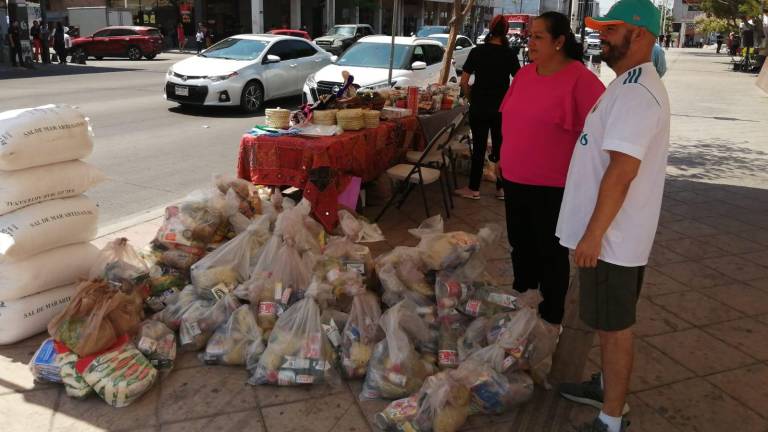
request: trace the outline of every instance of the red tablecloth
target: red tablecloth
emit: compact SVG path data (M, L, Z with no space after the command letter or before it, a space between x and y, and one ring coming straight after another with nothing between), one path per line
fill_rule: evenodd
M238 176L255 184L273 186L292 186L304 190L304 197L312 203L313 213L329 232L337 223L338 196L344 189L351 176L361 177L365 182L375 179L389 168L400 161L406 151L416 143L422 143L418 119L414 117L392 121L381 121L379 128L356 131L347 131L338 136L324 137L283 136L279 137L244 135L241 141L238 159Z

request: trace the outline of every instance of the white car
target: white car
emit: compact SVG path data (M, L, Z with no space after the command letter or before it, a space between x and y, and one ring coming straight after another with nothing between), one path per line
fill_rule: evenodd
M585 53L586 56L600 56L602 49L601 42L599 38L599 33L592 33L586 36Z
M307 77L303 90L305 100L309 103L315 103L320 96L338 92L342 85L342 71L348 71L354 78L354 85L360 88L376 89L413 86L425 87L439 80L444 50L440 43L432 39L409 37L396 37L395 42L392 84L388 83L388 71L390 62L391 44L391 36L370 36L360 39L332 64ZM450 68L449 82L458 82L454 68Z
M476 38L476 44L479 45L485 43L485 39L488 34L490 33L489 29L484 29L482 33Z
M458 35L456 41L453 57L457 71L461 71L470 51L475 46L470 39L462 35ZM450 36L449 34L435 34L428 37L435 40L436 40L446 47Z
M308 76L331 63L332 55L311 42L297 37L264 34L260 35L245 34L230 37L221 41L199 54L176 63L166 72L165 99L184 105L239 106L245 111L251 113L261 109L265 100L301 94L303 85Z

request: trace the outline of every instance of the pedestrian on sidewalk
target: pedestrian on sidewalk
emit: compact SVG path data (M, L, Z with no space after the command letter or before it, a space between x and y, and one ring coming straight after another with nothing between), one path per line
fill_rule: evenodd
M461 86L465 95L470 96L469 119L473 140L471 166L468 186L454 191L457 196L473 199L479 199L489 132L491 137L492 149L489 161L498 163L500 147L502 143L501 128L501 115L499 108L504 94L509 87L511 79L520 68L519 60L510 46L507 38L508 24L502 15L496 15L490 23L491 32L486 36L486 43L478 46L471 50L463 67ZM496 197L500 199L504 197L500 178L497 177L496 190ZM472 75L476 77L470 89L469 80Z
M723 44L724 38L722 34L723 33L718 33L716 37L716 53L720 53Z
M670 126L670 110L667 92L650 60L655 38L660 33L660 11L650 0L618 0L603 18L586 18L586 25L599 31L604 61L617 75L588 116L571 161L557 229L561 244L575 250L575 263L579 267L580 293L580 317L588 325L596 330L600 341L602 372L594 375L590 381L580 384L562 384L560 394L570 400L600 408L600 413L592 423L583 425L580 431L597 432L624 432L629 422L622 417L629 411L626 400L632 370L634 351L632 327L636 320L636 306L642 285L645 266L654 240L660 213L668 154Z
M38 21L34 20L33 25L30 29L30 37L32 38L33 50L33 62L40 62L42 44L41 37L41 29Z
M66 54L65 33L64 28L61 23L62 22L57 22L52 38L53 40L53 46L59 60L59 64L66 65Z
M24 61L22 52L21 41L21 34L19 25L18 21L12 21L10 27L8 31L8 39L9 45L11 52L11 57L13 67L20 66L24 66ZM18 57L18 65L16 60Z
M514 289L523 292L530 289L539 289L544 297L539 309L542 319L560 326L563 320L565 299L570 279L569 250L559 244L555 231L569 163L587 114L604 90L604 84L582 63L583 55L582 46L576 40L566 16L556 12L546 12L533 20L529 47L532 63L520 69L505 96L500 108L502 115L502 138L500 170L504 189L508 240L513 249L511 254L514 273Z
M184 28L182 23L178 23L176 30L177 39L178 43L178 48L181 52L184 48L186 40L186 37L184 32Z
M197 32L195 37L196 43L197 53L199 54L202 50L205 39L205 32L203 28L202 24L199 24Z

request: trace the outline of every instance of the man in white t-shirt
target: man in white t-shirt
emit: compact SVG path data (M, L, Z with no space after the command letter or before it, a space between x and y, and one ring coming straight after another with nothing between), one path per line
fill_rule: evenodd
M562 245L573 249L580 280L580 318L599 333L602 358L602 373L595 374L592 380L581 384L563 384L559 392L568 399L600 408L601 412L593 422L582 427L580 431L620 432L626 430L628 423L622 416L630 409L625 403L633 362L633 326L636 319L636 305L643 280L644 269L655 237L661 207L669 142L670 112L667 92L650 60L653 47L660 30L659 10L648 0L620 0L601 18L587 18L586 26L600 31L603 61L616 72L617 77L606 89L587 117L571 161L556 232Z

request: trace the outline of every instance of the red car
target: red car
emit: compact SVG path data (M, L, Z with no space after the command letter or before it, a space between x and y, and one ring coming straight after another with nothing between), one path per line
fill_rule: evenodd
M139 60L143 57L153 59L162 51L163 39L159 29L151 27L133 26L114 26L102 29L90 36L76 38L72 40L71 54L74 56L83 54L98 59L105 57L126 57L132 60Z
M273 34L286 36L290 36L302 38L308 40L312 40L309 34L305 31L300 30L282 29L276 29L268 32L269 34Z

